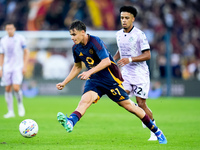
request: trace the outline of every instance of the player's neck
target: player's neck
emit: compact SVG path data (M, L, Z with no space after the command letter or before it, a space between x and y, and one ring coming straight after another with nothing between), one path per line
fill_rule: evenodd
M14 36L14 32L13 34L8 34L9 37L13 37Z
M133 28L135 26L131 26L128 28L124 28L124 30L122 30L126 33L129 33Z
M85 34L82 42L80 43L84 46L88 43L89 39L89 34Z

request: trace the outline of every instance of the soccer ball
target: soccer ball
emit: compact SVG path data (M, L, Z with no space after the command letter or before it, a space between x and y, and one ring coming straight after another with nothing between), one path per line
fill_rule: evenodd
M28 138L34 137L38 132L38 125L34 120L30 119L26 119L22 121L19 126L19 130L22 136Z

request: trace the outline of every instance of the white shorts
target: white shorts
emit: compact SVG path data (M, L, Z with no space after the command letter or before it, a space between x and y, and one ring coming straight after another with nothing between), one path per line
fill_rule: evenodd
M17 71L9 72L4 72L3 70L3 75L1 81L1 86L6 86L16 84L21 85L23 79L23 75L22 70L15 70Z
M125 89L126 90L130 91L129 97L130 95L130 97L134 95L138 97L140 97L144 99L147 99L148 97L149 90L150 86L150 82L139 84L132 84L128 81L126 79L123 83L123 85Z

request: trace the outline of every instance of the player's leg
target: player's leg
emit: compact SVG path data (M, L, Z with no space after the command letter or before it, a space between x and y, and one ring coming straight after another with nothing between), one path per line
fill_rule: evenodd
M118 102L117 103L128 111L134 114L139 118L142 119L145 115L145 114L144 110L137 106L136 106L134 102L129 99L127 100L125 100Z
M5 99L7 104L8 112L8 113L4 115L4 118L8 118L15 117L13 105L13 98L12 89L12 85L9 85L5 86Z
M64 126L67 131L67 132L71 132L73 129L73 128L75 125L85 113L86 111L94 101L98 99L98 94L96 92L92 91L89 91L83 94L79 103L77 107L73 113L68 117L63 114L64 113L59 112L57 116L58 121Z
M98 94L96 92L92 91L89 91L83 94L79 103L75 111L81 112L79 113L83 116L85 113L87 109L88 107L89 109L89 107L94 101L98 99Z
M139 84L135 84L131 87L133 87L133 92L136 98L136 101L139 107L143 109L148 116L149 116L151 120L153 120L153 116L152 112L148 107L146 101L146 100L148 97L149 90L150 86L150 82L146 82L146 83Z
M145 112L150 118L153 122L155 125L155 120L153 118L153 113L152 112L148 107L146 103L146 99L136 96L136 100L139 107L143 109ZM148 141L156 141L157 139L157 138L153 132L150 132L150 139L149 137ZM143 124L144 129L145 127L147 126Z
M12 74L11 72L6 72L4 69L1 82L2 87L3 86L5 86L5 99L7 104L8 112L8 113L4 115L4 119L5 118L15 117L13 104L13 100L12 87L12 82L11 78Z
M155 120L154 120L152 111L150 109L147 105L146 100L148 97L149 90L150 86L150 82L145 82L147 83L133 85L133 90L134 94L136 97L136 101L139 107L143 109L145 112L150 118L153 122L155 125ZM154 133L152 132L150 132L150 138L147 140L152 141L158 140L157 139ZM146 128L146 127L142 122L143 127Z
M23 94L21 88L21 84L23 79L23 75L21 70L16 70L18 71L13 72L12 78L13 82L13 88L15 96L17 100L18 106L18 115L22 117L25 115L25 110L23 102Z
M18 106L18 115L22 117L25 115L25 109L23 103L23 94L20 88L20 85L18 84L13 84L13 88L15 96L17 100Z
M155 125L155 120L153 119L153 115L151 111L146 104L146 99L136 96L136 101L139 107L141 107L150 118L150 119L154 121L153 122ZM133 84L132 86L129 81L130 80L125 80L125 83L124 81L123 85L126 90L125 90L128 95L131 96L133 94L137 95L136 93L140 91L136 91L136 87L135 89ZM158 140L157 139L157 138L153 132L150 132L150 138L147 140L152 141ZM145 126L142 122L143 127L146 128L146 124ZM144 86L148 89L146 90L150 89L146 86ZM149 92L147 91L146 91L147 93Z
M149 116L151 120L153 120L153 116L152 112L148 107L146 103L146 99L136 96L136 100L139 107L143 109L148 116Z
M144 111L144 110L137 106L129 99L130 100L126 100L118 102L117 102L119 105L123 107L130 112L134 114L139 118L140 118L143 123L156 135L158 140L160 144L166 144L167 142L167 141L164 135L161 130L157 127L149 117Z
M121 85L117 85L119 86L114 86L110 88L108 88L107 94L109 98L118 103L118 105L122 106L123 107L128 111L134 114L139 118L142 119L146 116L148 116L144 111L144 110L137 106L136 106L134 102L130 100L128 95L124 89L125 88ZM153 129L152 126L149 126L149 127Z

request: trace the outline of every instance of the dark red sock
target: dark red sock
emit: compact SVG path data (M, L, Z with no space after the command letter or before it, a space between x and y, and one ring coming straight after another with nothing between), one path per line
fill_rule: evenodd
M73 126L75 126L75 124L79 121L82 116L80 112L76 111L75 111L69 116L68 120L69 119L71 122L72 120Z
M145 116L141 119L144 124L153 132L155 133L158 129L158 128L152 121L146 113Z

